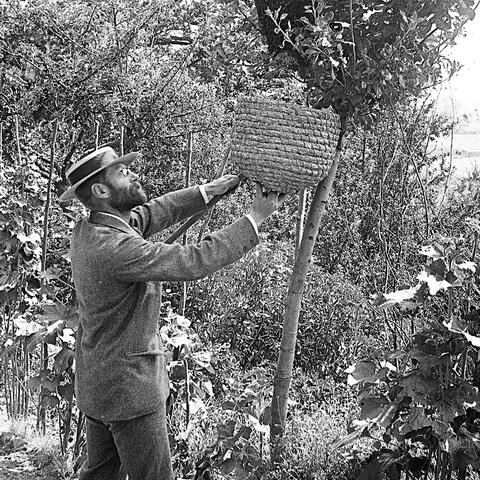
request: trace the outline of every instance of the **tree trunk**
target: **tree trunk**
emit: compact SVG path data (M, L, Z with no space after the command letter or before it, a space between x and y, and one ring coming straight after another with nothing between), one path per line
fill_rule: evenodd
M327 177L318 184L310 207L291 278L286 302L280 349L274 381L274 388L271 409L271 456L274 463L281 461L284 448L283 436L287 411L288 392L292 375L295 350L302 296L306 282L307 273L312 260L313 250L318 233L320 223L336 173L340 158L342 142L345 129L345 120L342 118L342 127L333 162Z

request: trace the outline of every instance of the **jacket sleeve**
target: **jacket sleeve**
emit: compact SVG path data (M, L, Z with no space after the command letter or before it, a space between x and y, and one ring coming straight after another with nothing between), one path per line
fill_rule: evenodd
M226 227L208 236L200 243L191 245L152 243L138 236L125 233L121 235L116 234L117 242L107 242L105 247L110 251L103 252L102 257L111 265L107 265L115 279L125 282L152 281L186 281L199 279L212 273L221 268L238 260L258 243L258 237L251 223L245 216Z
M206 209L206 203L201 194L198 186L188 188L172 192L157 198L153 199L141 206L134 208L131 213L130 224L141 232L145 239L154 234Z

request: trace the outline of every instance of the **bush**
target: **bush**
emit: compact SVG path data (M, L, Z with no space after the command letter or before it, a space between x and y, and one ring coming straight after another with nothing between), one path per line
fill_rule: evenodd
M261 245L237 263L193 285L187 306L187 316L194 320L194 326L200 335L214 343L228 345L243 367L258 365L265 361L276 362L281 335L284 304L293 262L293 250L283 243L270 244ZM296 365L305 371L317 371L321 379L331 375L337 378L341 377L344 369L360 355L366 354L382 344L382 323L378 315L373 312L359 289L349 282L340 274L329 274L314 265L309 275L300 320L296 359Z

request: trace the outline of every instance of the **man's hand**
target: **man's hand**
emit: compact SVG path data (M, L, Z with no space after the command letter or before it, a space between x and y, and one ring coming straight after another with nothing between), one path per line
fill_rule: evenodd
M278 209L288 195L283 193L273 192L269 192L265 194L263 192L260 185L256 182L256 194L250 214L258 226L271 215L274 211Z
M210 198L214 196L223 194L238 184L239 180L238 176L234 175L225 175L211 182L204 185L205 192Z

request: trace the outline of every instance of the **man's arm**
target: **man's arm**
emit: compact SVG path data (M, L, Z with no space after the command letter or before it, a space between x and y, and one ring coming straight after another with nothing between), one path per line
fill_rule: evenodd
M245 216L207 237L202 242L185 246L178 243L170 244L160 243L152 243L135 235L125 233L119 234L115 231L115 239L110 242L105 242L105 250L99 253L103 263L102 267L111 272L115 279L126 282L151 281L186 281L199 279L212 273L221 268L238 260L258 243L258 237L251 223Z
M151 200L145 204L132 209L130 219L130 224L141 232L145 239L146 238L187 218L206 209L206 204L198 186L196 186L169 193Z
M188 245L157 243L153 244L138 236L125 233L121 235L115 234L113 241L104 242L105 251L98 252L104 266L118 280L127 282L144 281L188 281L204 277L227 265L237 261L258 243L258 237L255 225L258 226L272 214L285 199L285 195L272 192L264 194L259 185L256 185L256 194L249 217L245 216L222 229L208 236L201 243Z
M206 204L211 197L222 194L238 184L238 177L234 175L226 175L202 186L197 186L172 192L152 200L141 206L134 208L131 213L130 224L141 232L145 239L154 234L206 209Z

